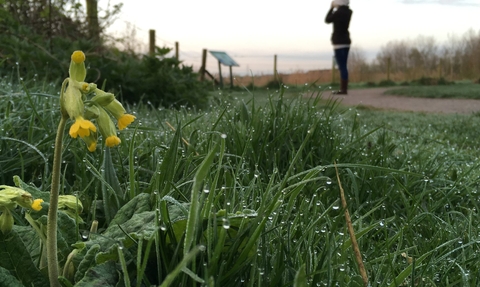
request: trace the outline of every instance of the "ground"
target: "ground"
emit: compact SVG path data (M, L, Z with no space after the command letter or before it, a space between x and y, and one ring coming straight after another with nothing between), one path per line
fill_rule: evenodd
M362 106L388 110L407 111L433 113L458 114L468 114L480 112L480 100L464 99L442 99L420 98L405 97L388 95L382 94L388 89L384 88L371 88L369 89L361 89L349 90L347 95L331 95L335 99L339 99L343 105L352 106ZM329 97L331 93L326 91L322 95Z

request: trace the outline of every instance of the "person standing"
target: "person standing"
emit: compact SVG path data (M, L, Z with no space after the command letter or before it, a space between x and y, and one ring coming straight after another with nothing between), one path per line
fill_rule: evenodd
M349 25L353 11L349 7L349 0L335 0L331 2L331 7L326 15L325 22L328 24L333 23L333 32L331 38L332 46L333 44L335 58L340 72L340 90L334 93L347 95L348 85L348 74L347 63L351 42L349 30Z

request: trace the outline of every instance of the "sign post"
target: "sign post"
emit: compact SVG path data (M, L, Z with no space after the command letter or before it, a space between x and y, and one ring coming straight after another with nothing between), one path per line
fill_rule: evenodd
M221 87L223 87L223 81L221 71L221 64L222 64L229 67L230 71L230 85L232 89L233 87L233 83L232 66L236 66L237 67L239 66L229 55L224 52L218 51L209 51L211 55L215 57L218 61L219 71L219 75L220 79L219 82Z

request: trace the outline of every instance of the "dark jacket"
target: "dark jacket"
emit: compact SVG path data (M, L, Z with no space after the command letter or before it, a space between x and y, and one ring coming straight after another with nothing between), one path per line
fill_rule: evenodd
M326 23L333 23L333 32L331 37L331 41L333 45L344 44L351 44L350 34L348 30L352 14L352 10L347 6L339 6L335 12L333 12L333 8L330 9L327 14L325 20Z

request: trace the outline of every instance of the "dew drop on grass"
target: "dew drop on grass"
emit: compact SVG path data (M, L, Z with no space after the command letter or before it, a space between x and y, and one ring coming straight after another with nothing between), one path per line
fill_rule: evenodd
M167 230L167 228L165 224L165 223L162 222L160 225L160 230L165 231Z
M229 229L230 227L230 223L228 218L223 218L222 221L222 225L224 229Z

